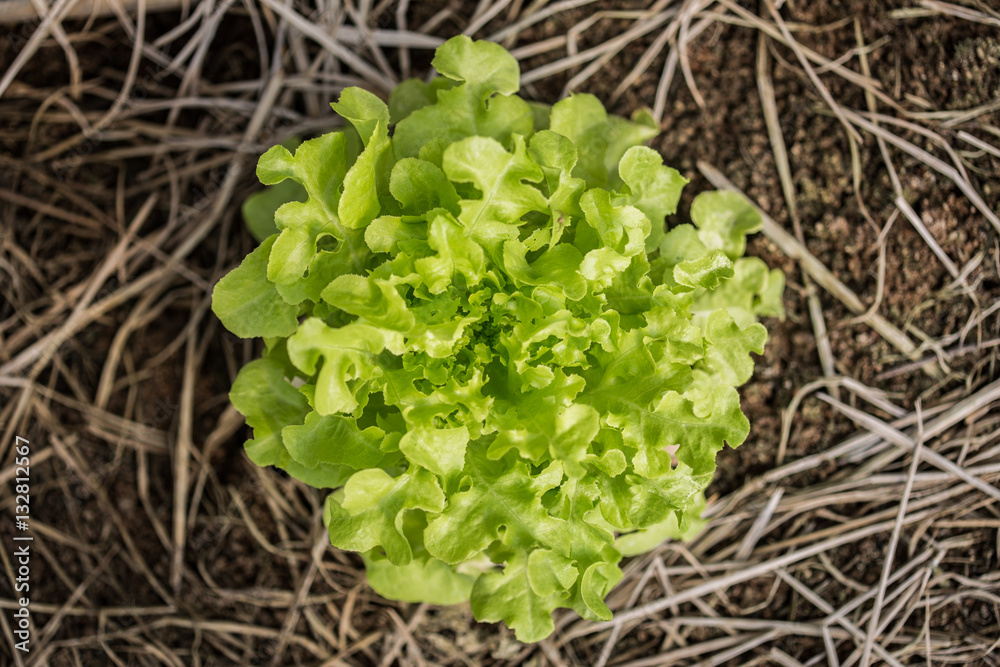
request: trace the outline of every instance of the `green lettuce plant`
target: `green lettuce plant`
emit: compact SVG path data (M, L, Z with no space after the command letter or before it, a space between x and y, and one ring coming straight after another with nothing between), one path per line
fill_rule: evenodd
M273 189L248 201L245 213L263 242L214 288L213 310L237 337L263 338L266 352L239 372L230 397L254 431L245 449L256 465L278 467L311 486L330 489L323 516L334 546L362 553L372 588L388 598L446 604L469 600L477 620L506 622L523 642L537 641L553 632L552 610L567 606L589 620L612 618L603 598L621 578L620 559L696 529L720 448L742 444L749 431L736 388L747 381L767 336L757 317L782 314L783 275L744 255L745 239L761 222L752 206L732 193L706 192L695 198L688 223L666 228L686 180L643 143L659 132L648 112L627 120L610 115L592 95L576 94L549 107L520 99L518 62L499 45L456 37L439 48L432 64L442 76L427 83L411 79L397 86L387 105L370 93L349 87L332 108L349 123L347 129L306 141L293 151L277 145L261 157L256 175Z

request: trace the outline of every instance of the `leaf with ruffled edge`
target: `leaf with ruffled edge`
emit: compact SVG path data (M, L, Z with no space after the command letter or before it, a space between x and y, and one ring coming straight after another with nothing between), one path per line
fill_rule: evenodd
M546 596L540 595L532 590L527 556L519 552L508 561L502 572L488 572L479 576L472 589L470 600L473 613L478 620L488 622L504 621L514 632L519 641L527 643L536 642L550 635L554 628L551 613L564 602L567 595L558 591Z
M647 528L625 533L617 537L615 543L616 548L626 557L636 556L649 552L667 540L689 541L698 535L708 522L700 517L706 509L704 494L699 494L695 503L684 511L689 516L687 529L682 529L676 513L672 513L663 521Z
M440 168L433 163L415 158L404 158L395 164L392 170L389 187L391 193L400 204L404 215L420 216L436 208L444 208L454 215L458 215L460 211L458 204L459 198L454 186L447 178Z
M423 147L432 144L446 145L471 136L489 137L505 143L513 134L530 135L533 129L533 114L527 103L515 95L519 86L520 73L517 60L498 44L484 41L474 41L464 35L448 41L436 51L432 66L444 76L459 83L452 88L438 88L435 102L410 111L396 126L393 141L398 157L418 157ZM419 104L418 100L407 105L411 108Z
M254 429L254 438L246 442L246 451L251 460L259 466L280 465L288 458L282 439L282 429L293 424L301 424L308 410L306 398L286 379L284 366L278 361L269 357L263 357L249 363L241 369L230 392L230 399L237 410L246 417L247 424Z
M728 443L732 448L742 444L749 432L749 422L740 410L739 395L733 387L719 384L698 398L697 413L695 403L677 392L668 392L656 406L655 413L658 422L662 427L662 444L678 444L677 458L690 467L695 475L715 472L715 455Z
M466 447L471 438L478 438L482 432L482 425L489 412L492 400L482 394L483 374L478 369L464 382L454 376L443 378L434 377L440 384L428 392L419 390L414 383L432 377L435 364L432 362L419 369L387 371L385 375L384 392L386 405L397 406L408 428L399 443L399 447L409 460L445 478L462 470L466 456Z
M497 140L487 137L473 136L451 144L443 153L443 170L451 181L473 184L482 196L477 198L461 200L459 221L466 229L468 235L493 253L497 253L503 239L516 238L521 216L530 211L546 210L548 202L538 189L523 181L537 183L543 179L542 170L528 157L523 137L514 137L514 153L508 152Z
M298 308L284 301L273 284L268 281L265 274L268 258L277 239L276 235L267 239L247 256L240 265L225 276L214 286L212 297L212 309L226 328L241 338L288 336L294 332L298 324L297 318Z
M677 170L664 165L662 156L656 151L644 146L634 146L626 151L618 166L620 177L624 183L621 193L615 197L615 204L626 203L636 207L646 215L651 224L651 232L646 241L646 252L653 252L665 232L665 217L675 214L683 187L689 182Z
M577 399L594 407L602 416L602 421L622 432L626 445L638 449L651 449L674 443L667 438L669 417L655 412L654 405L669 391L683 391L691 381L690 367L666 358L659 360L654 358L641 331L621 333L615 352L595 350L591 352L601 364L585 374L588 387Z
M638 461L642 474L627 473L620 476L597 476L601 492L599 508L604 518L617 530L624 531L648 528L661 523L678 511L684 511L711 481L711 473L693 474L690 468L682 464L673 468L668 453L660 448L651 457L640 451L634 455L633 462ZM643 460L657 459L651 470Z
M582 213L579 206L579 200L585 188L585 180L571 175L577 162L577 151L571 141L565 137L549 130L541 130L533 135L529 143L529 153L532 159L541 169L544 175L547 194L550 223L547 242L550 248L556 246L565 231L571 228Z
M503 247L503 262L506 272L520 285L551 285L559 288L568 300L579 300L586 294L587 284L579 269L584 257L577 249L567 244L559 244L541 254L537 259L529 263L526 256L529 249L521 241L513 239L506 242Z
M324 519L333 545L343 549L366 551L379 547L383 548L389 561L397 565L409 563L412 557L412 547L403 532L403 511L420 510L432 513L440 512L445 505L445 497L434 475L419 467L394 478L382 469L376 468L356 472L346 481L340 501L331 495L325 504Z
M376 550L363 555L366 577L369 584L375 592L389 599L415 603L427 603L437 605L454 605L468 600L476 578L475 575L457 571L455 567L431 556L425 552L416 555L405 565L395 565Z
M454 86L456 82L446 77L437 77L429 82L425 82L419 79L407 79L399 83L390 94L389 105L391 124L397 124L418 109L434 104L437 100L438 91L448 89Z
M428 245L436 253L415 260L414 265L417 273L423 280L431 294L440 294L451 285L456 275L464 277L467 287L477 285L486 276L487 264L485 254L479 244L468 237L468 230L463 228L449 213L440 210L433 214L427 227Z
M586 253L580 268L581 274L601 289L609 287L617 275L627 270L634 256L644 252L646 238L650 232L650 220L638 209L629 205L613 206L609 192L599 189L590 189L581 197L580 204L584 212L586 221L597 234L598 246Z
M785 282L784 274L778 269L770 270L763 261L755 257L737 259L733 265L734 274L732 278L723 282L719 287L710 291L701 291L696 294L692 307L694 323L704 326L709 314L721 308L725 308L741 327L745 327L757 321L757 317L767 316L784 318L785 313L782 301Z
M745 253L747 234L758 231L762 225L761 215L742 195L728 191L708 191L699 194L692 203L690 215L694 224L698 229L700 238L707 248L723 250L730 259L736 259Z
M541 496L548 488L531 475L527 465L508 457L497 462L487 458L483 447L475 442L468 447L463 473L465 490L450 496L446 507L437 518L431 520L424 534L426 548L434 556L449 563L459 563L475 556L497 540L514 549L529 549L541 546L554 547L565 539L562 522L550 517L541 503ZM548 484L558 484L559 480L555 479Z
M618 164L627 149L654 137L660 132L658 126L649 114L640 113L634 116L632 121L608 115L602 103L594 95L585 94L572 94L552 106L549 129L569 139L577 149L579 158L573 175L585 179L588 188L618 185Z
M330 105L339 114L353 124L364 144L365 148L344 176L343 193L338 203L337 213L342 224L349 229L359 229L370 223L381 211L379 196L388 189L391 164L387 158L391 157L391 145L388 136L389 110L381 100L372 94L357 88L347 88L342 93L339 101Z
M549 510L551 514L565 521L567 539L558 547L557 552L572 562L579 575L579 583L573 590L568 606L572 606L581 616L593 620L611 620L611 610L603 602L604 595L622 578L622 572L616 567L622 556L614 547L614 536L609 530L588 520L587 516L595 507L600 496L600 491L591 476L564 481L557 494L555 501Z
M593 345L606 343L610 338L612 325L606 317L579 318L557 301L555 294L549 293L544 307L532 299L521 297L508 301L509 312L518 313L518 320L509 331L502 332L497 338L502 350L506 350L506 362L509 382L520 381L520 391L525 392L546 387L553 379L557 370L564 367L588 368L591 362L586 353ZM494 297L494 306L502 300Z
M710 315L705 330L706 350L702 367L713 375L714 382L723 383L733 387L740 386L749 380L753 373L754 363L749 353L763 354L767 333L763 325L755 322L741 328L725 310L720 309Z
M359 399L366 401L370 392L368 383L381 372L377 357L387 346L386 331L361 323L352 323L339 328L332 328L317 318L309 318L301 325L296 333L287 340L289 357L299 370L309 376L318 375L315 380L315 408L322 415L341 413L352 413L358 406L363 407ZM319 362L322 357L323 363L320 368Z
M380 447L386 433L374 425L363 430L359 428L354 420L338 415L323 416L316 412L307 414L304 424L287 426L282 430L282 437L289 454L302 465L313 469L324 464L346 465L356 470L380 466L385 454Z
M733 264L727 255L720 250L712 250L707 254L697 258L681 262L673 267L673 277L680 290L693 290L697 288L712 290L734 275Z
M302 143L293 155L283 146L274 146L259 159L256 176L266 185L274 185L290 178L299 183L307 191L308 199L304 202L293 201L283 204L276 212L275 221L280 233L268 260L267 277L271 282L286 285L299 280L308 267L317 250L317 242L323 237L331 237L356 249L358 239L341 223L338 212L342 185L350 163L346 139L343 133L336 131ZM363 265L363 251L350 253L360 269Z
M321 294L324 301L346 312L359 317L361 321L392 331L407 332L413 327L415 320L413 315L407 308L405 301L394 286L373 276L343 275L331 281Z
M582 464L588 453L590 446L600 427L598 412L591 407L579 404L564 406L537 404L531 405L525 402L522 410L511 410L494 422L500 431L488 450L488 457L496 459L502 458L510 449L516 449L523 457L536 463L546 460L558 460L563 462L568 474L572 477L580 477L586 474Z

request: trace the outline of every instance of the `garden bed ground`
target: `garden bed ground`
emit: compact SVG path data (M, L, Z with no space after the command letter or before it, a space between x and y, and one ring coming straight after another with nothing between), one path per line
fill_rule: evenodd
M0 564L0 663L36 665L683 665L930 663L1000 664L1000 372L997 352L1000 339L1000 15L982 3L921 0L826 2L623 2L337 3L313 16L304 2L195 2L184 12L108 15L17 23L0 43L0 341ZM774 221L748 250L787 273L786 319L766 321L772 337L742 398L753 429L745 445L721 453L705 532L691 544L670 544L627 563L626 578L609 599L617 621L598 625L561 613L554 636L538 645L520 645L504 627L474 623L467 607L442 608L386 602L366 587L359 557L329 547L320 516L322 494L247 461L240 447L248 432L226 396L238 367L254 356L254 344L227 335L209 310L210 286L252 248L238 205L255 187L254 156L291 134L314 135L332 122L327 104L348 84L384 94L393 77L426 74L433 43L462 31L503 42L521 59L528 97L552 103L570 90L595 93L619 114L650 106L664 125L653 146L690 179L678 222L695 194L710 187L739 188ZM13 645L14 436L31 441L32 652L16 652Z

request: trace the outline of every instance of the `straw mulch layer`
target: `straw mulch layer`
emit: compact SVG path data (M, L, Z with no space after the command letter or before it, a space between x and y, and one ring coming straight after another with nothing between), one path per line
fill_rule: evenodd
M0 44L0 576L0 663L22 665L618 665L709 665L1000 664L1000 300L1000 66L999 14L977 0L915 0L781 3L770 0L543 1L286 3L282 0L175 2L54 2L53 15L38 19L30 3L14 0ZM474 623L467 607L443 608L387 602L368 589L357 556L330 548L321 521L322 494L246 460L240 447L248 431L227 400L228 386L258 345L228 335L209 311L211 285L254 246L240 219L240 202L255 189L255 156L290 135L308 136L330 128L329 104L344 86L361 85L383 96L401 76L425 75L435 44L460 31L506 44L521 61L527 96L550 103L570 91L592 91L619 113L650 106L665 128L652 145L692 180L681 209L708 187L739 189L762 208L769 222L749 250L788 275L787 319L766 323L773 334L743 401L754 430L744 447L722 452L705 532L690 544L669 543L626 564L626 577L609 599L616 620L598 625L563 612L553 637L535 646L520 645L505 627ZM32 651L14 651L14 535L31 535ZM15 528L15 437L30 440L30 531Z

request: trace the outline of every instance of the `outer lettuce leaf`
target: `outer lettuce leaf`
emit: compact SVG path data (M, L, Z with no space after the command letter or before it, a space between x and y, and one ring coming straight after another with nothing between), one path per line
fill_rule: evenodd
M734 273L732 261L720 250L714 250L696 259L686 260L673 267L673 279L682 288L693 290L699 288L711 290L716 288L724 281L733 277Z
M282 204L292 201L304 201L308 196L304 188L296 182L291 180L286 180L278 184L255 193L248 197L241 208L242 214L247 227L251 234L258 242L262 242L270 236L278 233L275 218L276 211Z
M282 439L282 429L289 425L301 423L307 411L306 398L285 379L285 367L278 361L269 357L263 357L248 364L241 369L230 392L230 398L235 408L246 417L248 425L254 429L254 438L246 443L246 450L249 457L256 464L262 466L274 465L281 466L288 458Z
M680 445L677 452L677 458L691 468L694 474L712 473L715 469L715 455L728 442L733 448L743 443L749 432L749 422L740 410L739 397L735 389L729 386L719 385L698 400L698 404L676 392L668 392L658 403L655 410L655 421L662 428L663 442Z
M702 368L714 375L714 381L724 383L733 387L740 386L749 380L753 371L753 361L749 353L762 354L767 335L764 326L756 322L742 329L724 310L716 310L710 315L706 326L705 337L707 344Z
M404 214L417 216L436 208L443 208L455 215L459 214L458 202L459 198L454 186L434 163L414 158L403 158L393 167L390 184L390 191L402 207Z
M489 137L504 142L514 134L529 135L533 128L533 115L527 103L513 95L519 86L519 73L517 61L499 45L480 41L474 42L464 35L448 41L438 49L432 64L441 74L459 83L452 88L438 88L436 102L414 109L398 122L393 140L397 157L417 157L424 146L438 142L446 145L471 136ZM416 104L408 102L407 107L411 110Z
M692 203L691 214L692 221L699 230L699 237L708 248L722 250L732 260L744 255L746 244L746 235L758 231L762 225L762 219L754 207L739 194L723 191L700 193Z
M346 244L341 244L333 251L319 250L310 262L305 276L290 284L285 285L279 284L275 286L282 299L289 304L299 305L304 302L319 303L322 299L321 294L333 280L355 268L354 262L351 258L351 252Z
M630 122L618 117L609 117L601 102L591 94L574 94L552 106L549 129L571 140L578 150L579 160L573 174L584 179L588 187L616 186L618 182L618 164L627 150L652 138L659 134L659 128L649 115L638 115Z
M666 540L682 540L686 541L694 538L708 522L700 517L706 508L706 504L703 494L693 505L685 511L690 516L687 529L682 529L677 515L672 513L662 522L640 530L620 535L615 542L615 547L625 556L634 556L643 554L655 548Z
M341 548L359 551L367 551L381 546L391 564L406 565L412 559L412 547L403 533L403 512L410 510L422 510L430 512L440 512L446 501L435 477L425 470L418 468L394 478L380 468L358 471L347 480L342 499L338 502L334 495L327 498L324 514L324 521L330 533L332 544Z
M242 263L218 282L213 291L212 309L227 329L242 338L285 336L292 334L297 327L298 308L285 302L281 297L275 285L267 280L265 273L268 259L277 237L272 235L246 257Z
M328 283L321 293L322 300L343 311L359 317L361 321L390 330L405 332L413 327L415 319L395 286L388 281L371 276L364 277L350 274L339 276Z
M387 160L391 151L388 135L389 111L385 104L371 93L354 88L347 88L342 94L339 102L331 105L335 111L352 123L364 143L365 148L344 176L343 192L338 203L337 212L342 224L349 229L363 228L379 215L381 209L379 195L387 190L390 164Z
M456 82L444 77L438 77L427 83L418 79L409 79L402 82L393 89L389 100L390 120L391 124L397 124L418 109L434 104L437 100L437 91L452 87Z
M317 411L307 414L304 424L287 426L282 432L282 437L292 458L306 467L315 468L323 464L339 464L358 470L380 466L385 455L380 446L386 434L375 425L361 430L354 420L337 415L321 416Z
M644 146L633 146L626 151L618 166L620 176L624 184L621 198L623 202L633 205L644 213L651 223L651 232L646 241L646 250L651 253L658 245L665 231L664 227L666 216L673 215L676 211L682 189L689 182L677 170L663 165L663 159L656 151Z
M610 609L603 602L604 595L623 576L617 565L622 555L614 548L614 534L602 526L588 520L587 516L600 499L600 491L596 483L591 479L568 480L562 485L550 511L566 522L567 539L560 547L561 555L573 564L579 576L578 585L571 590L571 606L585 618L610 620L612 616Z
M733 264L734 274L733 278L724 282L715 290L699 292L693 306L695 321L703 325L706 318L712 313L721 308L726 309L742 328L757 321L758 317L784 317L784 308L781 300L785 282L784 275L779 269L769 270L763 261L756 257L738 258Z
M707 257L710 251L700 238L695 227L689 224L682 224L673 228L662 237L659 244L659 256L656 261L657 273L654 277L659 282L669 287L676 288L678 284L674 277L674 267L690 262L697 262ZM687 289L682 291L691 291Z
M439 605L450 605L460 603L469 599L476 576L456 571L454 567L425 553L411 560L406 565L395 565L376 550L363 555L367 580L375 592L388 598L408 602L418 603L423 602Z
M377 357L385 347L386 340L381 330L363 323L354 323L338 328L329 327L317 318L310 318L303 323L295 334L287 340L289 357L299 370L310 376L315 376L315 408L322 416L340 412L351 413L361 405L359 398L368 399L368 383L380 372Z
M294 459L290 459L280 466L291 476L310 486L320 489L336 489L343 486L350 477L354 471L351 467L343 465L324 463L319 463L314 467L304 466Z
M450 496L447 506L436 519L430 521L424 535L425 544L431 554L447 563L457 563L465 561L480 553L498 539L508 548L527 550L541 544L552 548L565 539L562 522L550 516L541 503L541 495L555 484L549 478L531 476L529 468L521 462L511 463L511 459L496 461L489 460L480 447L468 449L464 471L469 489Z
M550 635L554 629L551 613L565 601L565 594L558 591L542 596L532 590L527 557L522 553L517 553L508 562L501 573L493 572L484 573L476 580L471 593L471 608L477 619L489 622L503 621L514 630L516 638L520 641L528 643L539 641Z
M317 243L322 237L330 236L339 241L347 240L347 231L340 222L337 212L340 199L340 189L348 167L347 142L343 133L331 133L305 142L296 149L294 156L283 146L275 146L263 155L257 167L258 178L266 185L274 185L290 178L300 184L307 191L308 199L304 202L287 202L276 211L275 220L280 232L268 262L267 279L277 284L287 285L301 278L317 249Z

